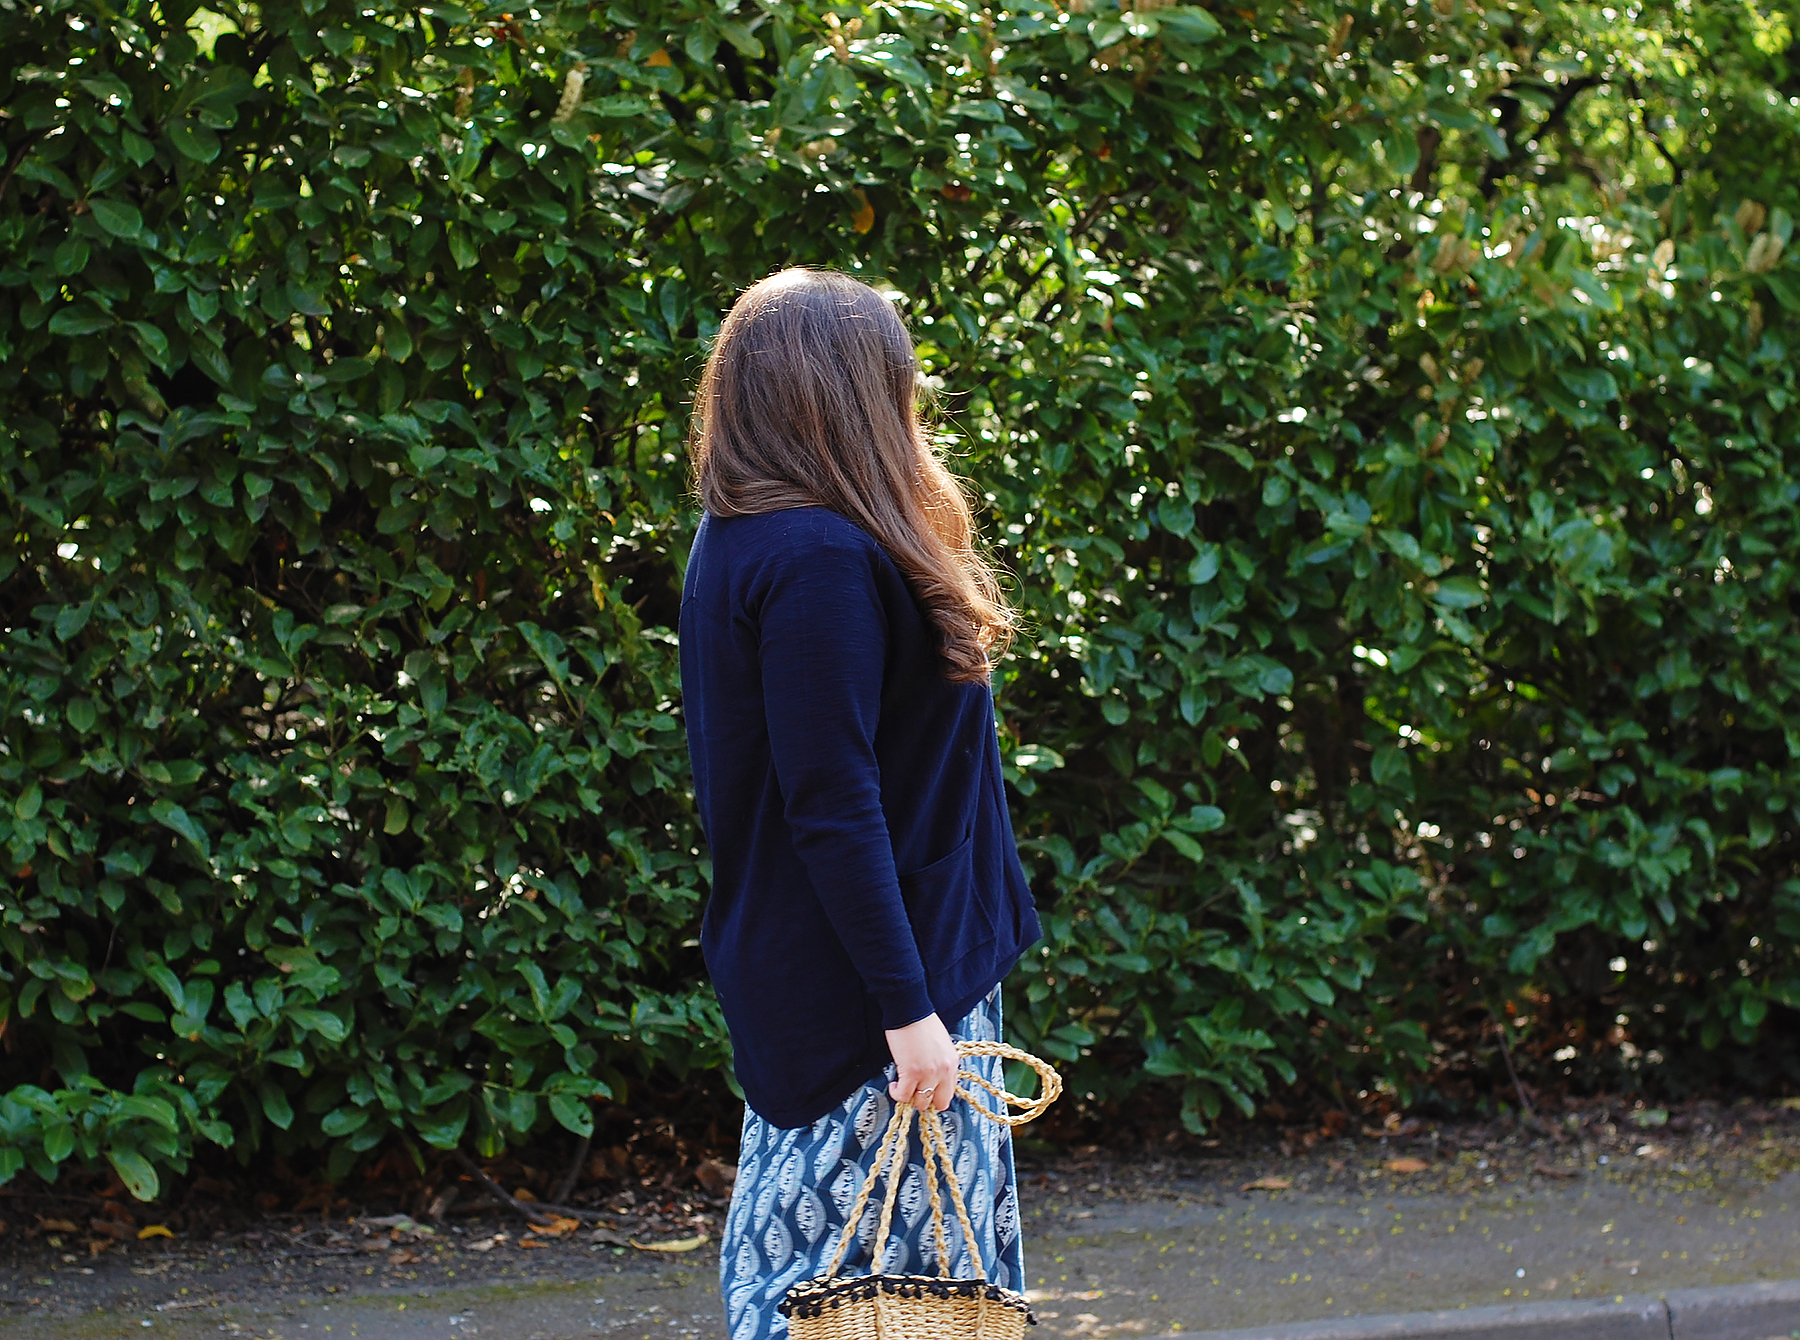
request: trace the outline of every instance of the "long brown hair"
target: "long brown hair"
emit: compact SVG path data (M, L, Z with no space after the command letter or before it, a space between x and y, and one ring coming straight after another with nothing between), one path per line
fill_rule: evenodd
M919 371L911 338L889 301L865 284L842 274L794 268L769 276L742 294L726 317L702 374L696 398L691 445L696 490L707 511L721 518L818 505L854 521L886 549L936 627L951 680L984 682L1015 626L992 568L977 548L971 507L958 481L931 450L921 424Z

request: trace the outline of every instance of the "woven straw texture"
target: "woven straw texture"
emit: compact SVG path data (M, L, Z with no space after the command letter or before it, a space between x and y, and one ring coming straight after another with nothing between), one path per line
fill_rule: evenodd
M838 1278L837 1273L880 1179L887 1178L871 1260L881 1261L890 1230L914 1107L897 1107L825 1274L793 1287L780 1306L793 1340L1019 1340L1034 1321L1024 1296L986 1281L978 1255L973 1261L979 1277L967 1280L908 1275L868 1275ZM957 1095L983 1116L1009 1126L1019 1126L1039 1115L1061 1092L1061 1076L1043 1060L998 1042L958 1042L959 1054L995 1056L1026 1062L1040 1075L1040 1093L1032 1099L1019 1098L966 1069L960 1075L998 1100L998 1110L990 1110L962 1086ZM940 1273L949 1259L940 1184L946 1189L967 1241L975 1240L962 1192L952 1168L939 1115L929 1110L919 1114L926 1178Z

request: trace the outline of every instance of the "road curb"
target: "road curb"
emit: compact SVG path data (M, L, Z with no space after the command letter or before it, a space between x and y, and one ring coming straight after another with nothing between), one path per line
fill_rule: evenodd
M1773 1337L1788 1337L1800 1331L1800 1279L1674 1291L1667 1294L1673 1340L1769 1340Z
M1311 1322L1203 1332L1183 1332L1162 1340L1784 1340L1800 1333L1800 1279L1674 1291L1659 1295L1629 1295L1607 1300L1548 1302L1401 1314L1343 1317Z

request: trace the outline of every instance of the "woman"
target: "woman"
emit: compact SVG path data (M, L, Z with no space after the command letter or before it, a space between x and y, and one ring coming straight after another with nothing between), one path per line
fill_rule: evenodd
M956 1039L999 1039L999 981L1040 933L1007 813L989 683L990 660L1012 629L994 574L975 549L969 503L927 445L918 415L919 379L911 338L887 301L867 286L842 275L790 269L749 288L726 318L699 385L693 443L697 491L706 510L687 567L680 625L684 698L700 817L711 847L714 877L701 943L734 1041L736 1073L746 1098L740 1170L724 1234L721 1275L731 1340L761 1340L787 1332L777 1307L791 1284L822 1273L896 1102L943 1112L978 1243L952 1225L950 1274L970 1276L976 1249L991 1280L1023 1288L1010 1144L1001 1128L955 1103ZM930 1273L929 1218L916 1139L883 1272ZM844 1271L866 1272L874 1225L864 1222Z

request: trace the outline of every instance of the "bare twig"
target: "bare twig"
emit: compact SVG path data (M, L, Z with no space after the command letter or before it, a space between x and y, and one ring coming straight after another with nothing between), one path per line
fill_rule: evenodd
M1500 1049L1507 1070L1519 1099L1527 1123L1535 1128L1538 1123L1515 1068L1506 1037L1505 1023L1490 1009L1490 1017L1495 1021Z
M511 1208L535 1225L547 1227L553 1223L552 1219L538 1208L511 1195L461 1150L456 1150L453 1157L475 1180L505 1205Z
M1581 94L1604 83L1604 78L1599 75L1585 75L1566 82L1562 87L1562 95L1555 100L1544 122L1536 127L1536 137L1540 139L1546 134L1562 129L1572 106Z
M591 1130L588 1135L581 1138L567 1170L552 1193L551 1200L557 1202L565 1202L573 1191L587 1158L592 1139Z
M453 1182L437 1193L425 1210L425 1217L437 1221L442 1220L459 1198L461 1189L459 1184Z
M1008 213L1003 216L994 245L981 255L965 280L967 288L973 291L993 257L1000 251L1000 243L1010 232L1016 220L1016 215Z
M562 1204L539 1202L537 1207L562 1217L578 1219L584 1222L602 1222L608 1217L603 1213Z
M17 148L4 170L4 174L0 176L0 200L3 200L13 178L26 157L37 142L49 133L47 128L27 135Z
M1637 80L1633 77L1627 79L1627 87L1632 100L1640 104L1640 115L1644 131L1654 147L1671 169L1678 185L1685 180L1686 172L1683 166L1672 154L1656 131Z
M1429 194L1431 181L1436 165L1437 152L1442 141L1442 133L1436 126L1424 126L1415 134L1419 151L1418 163L1408 184L1411 191L1422 195Z
M454 1152L454 1159L503 1207L511 1208L538 1227L552 1227L554 1222L553 1216L574 1219L584 1222L602 1222L606 1216L595 1211L551 1202L525 1202L511 1195L462 1151L458 1150ZM465 1212L481 1208L478 1203L472 1202L461 1207Z

